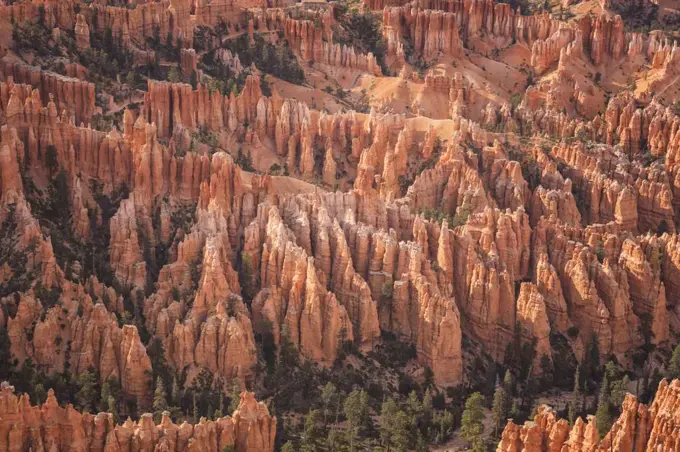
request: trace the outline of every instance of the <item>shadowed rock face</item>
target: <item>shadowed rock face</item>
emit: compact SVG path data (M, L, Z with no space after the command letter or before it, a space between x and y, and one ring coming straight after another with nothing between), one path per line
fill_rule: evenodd
M81 450L127 451L132 450L165 450L170 451L199 450L218 452L231 445L234 450L243 452L274 451L277 418L270 416L267 408L262 402L257 402L252 392L242 392L237 410L229 416L210 421L203 418L196 424L183 423L179 425L174 424L166 411L157 426L150 414L143 414L137 423L128 418L122 425L115 422L113 414L102 412L96 415L87 413L81 414L70 405L64 408L59 406L52 390L48 392L47 401L41 406L32 406L28 397L24 395L19 397L14 394L14 388L5 382L0 389L0 449L20 451L39 448L56 451Z
M577 451L606 451L615 450L625 452L648 450L677 450L680 445L680 438L678 434L678 427L680 404L680 381L675 380L670 383L663 379L652 403L648 406L638 402L634 396L627 394L622 406L622 413L602 440L599 439L595 416L589 416L586 423L579 417L571 428L566 420L557 418L555 412L545 405L540 407L534 420L519 426L509 421L502 435L497 451L558 451L562 450Z

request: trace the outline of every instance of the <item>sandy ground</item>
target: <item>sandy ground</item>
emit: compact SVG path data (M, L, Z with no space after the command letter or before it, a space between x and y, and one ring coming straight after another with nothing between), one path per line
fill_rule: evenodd
M320 187L295 178L282 176L271 176L272 184L272 191L279 195L293 193L324 193L327 191ZM250 188L253 175L253 173L244 171L242 173L242 180L246 187Z

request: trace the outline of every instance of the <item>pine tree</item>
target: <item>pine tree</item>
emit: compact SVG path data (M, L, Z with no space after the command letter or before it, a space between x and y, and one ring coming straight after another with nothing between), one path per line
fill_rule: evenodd
M97 395L101 392L97 390L97 383L96 378L93 372L88 370L80 375L78 378L78 382L79 389L75 396L77 407L82 411L91 411L94 403L98 401Z
M512 402L511 408L509 412L509 417L516 420L519 418L520 413L520 409L519 402L515 399L513 399Z
M114 418L114 419L117 423L119 420L118 409L116 401L114 397L110 395L107 399L107 406L106 411L113 414Z
M598 399L598 406L610 402L610 397L611 393L609 381L609 378L605 372L601 385L600 393Z
M242 386L239 378L237 376L233 381L231 389L229 393L230 398L230 402L228 408L229 415L230 414L237 410L239 406L240 400L240 395L242 388Z
M603 438L610 429L613 423L613 410L610 398L610 389L609 380L607 375L605 372L601 386L600 393L598 399L598 408L596 413L597 425L600 438Z
M400 411L396 403L392 398L388 398L382 405L381 410L379 424L379 431L383 446L388 448L393 444L392 439L394 428L396 414Z
M100 395L100 403L99 410L101 411L105 411L107 410L108 400L110 396L111 398L111 389L110 385L108 381L107 381L102 384Z
M182 81L182 79L181 75L179 71L176 67L173 67L169 70L167 78L169 82L174 83L178 83Z
M630 379L626 374L622 379L611 384L611 402L614 407L620 407L622 404L628 391L627 389L630 383Z
M452 413L448 411L443 411L434 415L433 424L435 424L438 430L435 439L435 444L442 444L448 440L452 433L454 428L454 418Z
M314 451L319 449L322 432L318 425L320 414L318 410L310 410L305 419L303 434L301 442L301 450L306 451Z
M332 382L328 382L324 387L321 394L321 398L323 405L324 425L328 424L327 423L327 417L328 409L330 405L335 397L337 392L337 388L335 386Z
M604 437L609 430L610 430L613 423L613 415L611 405L609 402L607 402L600 405L597 410L595 415L597 422L597 427L600 439Z
M48 168L50 177L52 177L54 173L59 168L58 157L58 153L56 147L53 145L48 145L47 150L45 156L47 168Z
M574 414L574 420L580 416L582 408L581 403L582 394L581 393L581 382L580 365L577 365L574 377L574 385L572 405L573 410Z
M485 417L483 410L484 406L484 398L482 394L477 391L469 396L465 404L465 409L462 415L461 437L472 444L477 438L481 438L484 430L483 421Z
M199 416L198 407L198 402L197 397L195 391L192 395L193 403L193 407L192 411L193 421L194 423L198 423Z
M368 396L366 392L362 390L353 390L348 396L344 404L344 411L345 415L352 426L359 428L366 426L368 419Z
M345 415L350 424L350 428L347 431L347 438L350 445L350 450L354 450L354 444L360 433L362 428L368 424L368 397L365 391L353 390L348 396L343 406Z
M472 446L470 450L472 452L488 452L489 447L486 440L480 435L480 436L474 438L471 442L471 446Z
M45 389L44 385L40 383L38 383L34 388L33 392L35 396L37 404L40 405L44 403L46 401L47 397L47 392Z
M161 417L162 413L168 409L167 397L165 387L161 377L157 377L156 384L152 406L154 413L154 417L158 423Z
M494 395L492 409L492 416L494 428L494 436L498 437L504 422L508 418L509 404L508 397L504 387L501 384L497 383Z
M297 450L295 446L292 442L293 441L288 441L282 446L281 451L282 452L296 452Z
M600 366L600 358L598 338L596 334L593 334L587 350L585 366L585 382L587 386L591 379L597 380L599 372ZM593 389L592 387L589 389Z
M674 348L670 362L668 368L666 372L666 377L670 380L680 378L680 344Z
M326 441L326 445L329 451L334 452L338 444L338 437L337 432L335 428L331 428L328 433Z
M219 399L219 403L218 408L215 413L215 418L219 418L224 416L224 396L221 390L220 389Z
M171 390L171 395L172 403L177 406L180 402L180 390L177 378L175 375L173 378L173 382Z
M504 381L503 385L507 394L512 398L515 394L516 389L515 386L515 381L513 376L510 370L506 370L504 377Z
M394 445L394 450L401 452L412 451L415 440L413 433L416 429L416 423L414 415L409 416L406 412L399 410L394 417L394 422L391 440Z
M409 394L408 405L408 413L416 417L420 416L422 412L422 405L420 401L416 392L412 390Z

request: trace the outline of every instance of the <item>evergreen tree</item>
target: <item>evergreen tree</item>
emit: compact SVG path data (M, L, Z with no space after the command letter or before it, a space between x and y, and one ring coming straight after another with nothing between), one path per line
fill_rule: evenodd
M489 446L484 438L481 435L477 437L471 442L471 447L470 451L473 452L488 452Z
M483 421L485 417L483 410L484 406L484 398L482 394L478 392L475 392L467 399L462 417L461 433L461 437L468 442L473 443L473 447L477 439L481 438L484 430Z
M580 416L582 408L581 403L582 394L581 391L581 380L580 365L577 365L575 372L574 379L574 388L572 396L572 406L574 417L572 422L576 420L576 418Z
M110 383L107 381L102 384L100 396L100 402L99 411L107 411L109 397L111 397L111 388Z
M219 403L218 408L215 413L215 418L219 418L224 416L224 396L220 389ZM219 417L218 415L219 412Z
M229 390L230 402L228 408L228 414L232 414L233 412L237 410L240 402L240 395L242 387L240 380L237 376L233 381L230 392Z
M437 429L435 440L435 444L442 444L448 440L453 432L454 428L454 417L452 413L448 411L444 411L439 413L435 413L433 421Z
M626 374L622 379L611 384L611 397L610 397L612 405L617 408L621 406L624 400L627 393L627 389L630 383L630 378Z
M509 411L509 400L507 394L503 385L497 383L494 395L492 409L492 416L494 428L494 436L497 438L503 427L503 424L508 417Z
M573 427L576 417L573 400L572 402L568 402L567 406L568 410L568 415L569 425Z
M389 449L393 444L393 437L392 437L395 426L395 420L396 414L400 411L396 403L392 398L388 398L382 405L381 409L379 425L379 430L382 444Z
M550 389L554 384L554 380L553 363L547 355L543 354L540 359L541 377L541 385L542 389Z
M167 80L172 83L180 83L182 80L181 74L179 70L175 67L172 67L169 71L168 73Z
M116 422L119 422L118 407L115 399L112 395L107 398L107 406L106 411L112 413Z
M55 171L59 168L57 150L54 145L48 145L45 156L46 163L49 173L49 175L51 178Z
M328 409L330 405L335 397L337 392L337 388L335 386L332 382L328 382L324 387L321 394L321 398L323 405L324 425L328 424L327 423L327 417Z
M600 393L598 399L598 408L596 413L597 425L600 438L603 438L610 429L613 422L613 410L610 399L610 389L609 380L607 375L605 372L601 386Z
M670 380L680 378L680 344L674 348L670 362L668 368L666 372L666 377Z
M509 397L513 397L515 395L516 391L516 387L515 380L510 370L506 370L504 377L504 380L503 385L505 389L505 390Z
M152 406L154 413L154 417L158 423L161 420L162 413L168 409L167 397L165 387L163 381L159 375L156 380L156 387L154 392L154 396Z
M322 432L318 425L320 416L319 410L310 410L305 419L304 429L302 437L301 446L301 451L314 451L319 449L322 436Z
M333 452L334 451L335 451L338 445L338 438L337 431L332 427L329 431L326 440L326 445L329 451Z
M598 406L610 402L610 397L611 393L609 381L609 378L605 372L601 385L600 392L598 399Z
M176 405L180 403L180 390L177 378L177 376L174 376L171 391L171 400L174 405ZM219 403L223 403L221 399ZM221 410L222 406L220 406Z
M513 399L512 402L511 408L509 412L509 417L513 419L518 419L520 414L520 410L519 403L516 399Z
M36 401L38 405L41 405L46 401L47 397L47 390L46 392L44 385L41 383L37 383L39 384L35 385L33 393L34 393Z
M344 413L347 419L352 426L359 428L366 426L368 421L368 396L366 392L362 390L353 390L348 396L344 404Z
M288 441L282 446L281 451L282 452L297 452L297 448L295 446L292 442L293 441Z
M7 329L8 328L4 327L0 329L0 381L8 380L10 375L12 374L12 356L10 347L11 345ZM5 221L0 226L0 232L4 229L4 233L0 235L0 249L5 250L5 249L9 250L14 248L9 247L14 241L14 231L16 228L8 228L10 215L14 217L14 204L12 204ZM5 262L4 256L0 256L0 263L4 264ZM4 235L9 233L12 237L11 241Z
M415 417L420 417L422 413L423 409L422 405L416 392L417 391L412 391L409 393L408 404L408 413Z
M97 380L94 372L88 370L79 376L77 382L79 389L75 397L76 401L76 405L80 411L86 411L90 412L93 411L93 406L98 400L97 396L100 392L97 387Z
M613 415L611 405L608 401L599 406L596 412L597 427L600 439L604 437L609 430L610 430L613 423Z
M398 452L405 452L412 451L415 442L414 433L417 430L415 418L409 415L403 411L399 410L394 417L394 422L391 440L394 446L394 450Z
M198 402L196 393L194 392L192 395L192 399L193 404L192 411L193 422L198 424L199 415L198 406Z
M585 369L585 379L586 389L588 389L588 385L592 379L597 381L600 367L600 358L598 338L596 334L593 334L588 346L584 365ZM594 389L591 385L590 390Z
M362 390L354 390L348 395L343 407L346 418L350 424L350 428L347 429L347 438L350 445L350 450L355 450L354 448L356 439L358 438L362 428L368 424L368 396L366 392Z

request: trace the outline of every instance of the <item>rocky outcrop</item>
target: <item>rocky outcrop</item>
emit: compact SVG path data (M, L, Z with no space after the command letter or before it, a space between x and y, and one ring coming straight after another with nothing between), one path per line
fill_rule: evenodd
M245 121L255 123L258 102L262 96L258 78L254 76L249 76L243 89L239 96L222 96L219 91L215 91L211 94L205 85L201 84L194 91L190 85L161 82L149 80L145 101L146 121L156 124L159 138L169 138L174 132L179 131L183 128L194 130L201 126L206 126L209 130L218 131L225 129L234 131Z
M355 337L370 348L377 332L377 318L373 318L374 324L371 333L362 333L361 305L357 306L357 317L350 319L347 306L340 303L334 294L326 290L326 282L319 277L326 278L328 274L317 270L317 265L325 266L322 262L309 256L303 248L295 244L295 237L283 222L277 208L272 208L268 210L261 209L257 219L246 230L244 251L252 262L255 275L259 275L260 285L264 289L253 302L253 313L256 326L261 332L263 328L270 329L276 340L280 340L282 332L286 331L287 338L304 356L324 364L332 364L343 341L354 341ZM326 253L325 258L330 265L330 244L326 235L325 240ZM360 329L355 332L355 323ZM373 316L377 313L373 305Z
M456 14L439 11L396 8L384 8L383 18L384 30L387 43L388 55L397 55L402 31L412 40L415 53L427 61L434 58L440 54L458 56L462 55L463 47L459 34L458 23Z
M589 416L586 423L579 417L571 429L567 420L557 418L556 413L550 408L544 405L539 408L534 420L519 426L509 421L502 435L497 452L507 452L520 450L531 451L566 450L578 452L592 451L603 452L613 450L628 452L639 450L676 450L680 445L677 429L680 393L680 381L676 380L670 383L662 379L652 403L648 406L638 402L633 395L627 394L622 406L622 413L602 440L599 440L595 416Z
M151 414L143 414L137 423L128 418L123 424L117 424L113 414L102 412L96 415L88 413L81 414L70 405L64 408L59 405L51 388L43 406L32 406L27 395L16 396L13 387L4 382L0 390L0 447L4 450L28 450L32 448L45 448L58 452L76 449L85 450L123 451L138 447L144 450L157 450L178 451L198 448L207 452L218 452L230 447L239 452L273 451L277 420L272 417L264 404L256 401L254 394L250 392L241 393L238 407L231 416L222 417L213 421L203 418L196 424L183 423L179 425L173 424L168 412L164 413L158 425L154 423Z
M121 40L124 45L129 47L138 46L145 48L147 44L146 38L152 38L156 29L164 42L169 35L172 39L171 44L175 45L180 42L187 47L192 46L195 22L190 19L191 3L183 0L164 0L160 2L147 2L139 4L133 9L123 7L103 5L98 3L94 4L88 14L97 16L96 26L98 31L111 30L113 37Z
M62 305L47 310L43 319L43 307L33 294L22 296L15 316L7 319L7 328L11 343L12 354L21 362L29 357L36 364L52 372L63 372L67 367L77 375L92 368L96 370L102 383L112 378L119 382L123 391L136 399L139 407L148 407L151 401L151 384L146 373L151 371L151 363L135 327L131 325L118 326L118 319L101 303L93 304L91 297L79 286L68 285L61 298Z
M180 67L182 72L185 76L189 76L197 71L198 65L198 61L196 51L193 49L184 49L184 48L180 50Z
M331 9L307 19L287 16L282 10L267 10L255 16L253 26L261 30L279 30L291 45L304 60L322 64L337 68L353 69L376 76L382 76L381 69L373 53L364 54L357 51L354 47L343 44L333 42L331 26L333 19ZM303 9L296 14L305 14ZM315 26L318 22L322 26Z
M117 280L125 286L143 290L146 284L146 263L143 257L143 252L139 236L141 232L138 227L138 222L135 210L135 197L132 193L130 197L122 202L118 211L111 221L110 261L112 270Z
M51 29L57 27L61 29L72 30L76 21L75 6L76 2L69 0L64 1L54 0L45 0L40 2L29 1L25 2L12 2L10 5L5 2L0 6L0 17L8 23L12 20L21 23L28 21L32 21L37 22L40 17L43 16L45 25Z
M13 83L30 85L37 89L44 105L51 101L55 103L58 112L67 111L69 116L74 116L77 124L88 123L95 112L95 85L78 79L66 77L52 72L44 71L39 68L11 61L7 59L0 59L0 71L3 81L8 83L8 92L12 92Z
M519 294L517 300L517 319L521 329L521 333L525 336L525 340L530 343L535 340L536 352L536 361L533 366L539 369L540 361L543 356L551 358L551 350L549 336L551 331L545 301L537 286L531 283L521 283Z
M90 48L90 29L88 24L85 18L82 14L78 14L75 29L76 44L77 48L81 50L85 50Z

